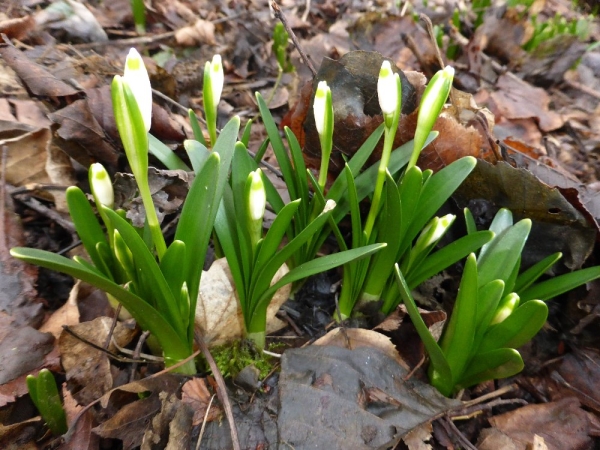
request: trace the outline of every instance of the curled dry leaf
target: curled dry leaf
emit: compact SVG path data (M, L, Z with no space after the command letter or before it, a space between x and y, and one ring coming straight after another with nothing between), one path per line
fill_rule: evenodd
M204 272L201 279L196 314L196 323L203 331L205 339L209 346L221 345L243 337L244 331L244 321L232 276L225 258L214 261L209 270ZM272 333L282 328L286 325L274 316L280 307L288 298L292 285L286 285L278 290L269 305L267 311L267 333ZM285 264L276 272L272 284L282 278L289 270Z
M189 442L191 438L190 428L193 414L192 408L181 400L179 400L175 394L164 392L160 392L159 397L161 404L160 412L154 416L143 434L141 450L150 450L162 448L169 448L180 449L189 448ZM146 414L140 414L142 420ZM182 433L183 428L186 432Z
M160 222L166 215L178 212L189 190L189 185L192 181L188 173L180 170L159 170L151 167L148 172L150 189ZM145 212L136 182L132 174L122 173L116 173L114 186L115 194L115 206L127 210L127 218L131 220L134 226L143 228L145 219Z
M63 325L69 326L73 326L79 323L79 311L77 303L81 282L80 280L77 280L70 292L67 302L57 310L53 312L49 319L44 323L40 329L41 332L46 332L52 334L57 340L63 331Z
M505 162L499 162L494 166L480 159L473 171L457 190L454 196L460 207L479 205L479 212L483 203L487 203L489 211L493 215L492 209L504 207L514 212L516 221L524 217L530 217L534 224L523 255L523 266L526 267L557 251L562 252L564 256L562 262L571 270L579 268L591 253L597 235L596 224L565 198L564 194L557 188L549 186L525 169L515 168Z
M95 118L93 114L87 99L81 99L49 115L54 124L54 143L60 147L65 153L87 168L93 161L100 161L109 167L117 167L118 154L116 150L107 140L104 131Z
M212 22L201 19L197 19L194 25L184 27L176 31L175 38L178 44L189 47L195 46L203 44L214 45L216 44L215 35L215 26Z

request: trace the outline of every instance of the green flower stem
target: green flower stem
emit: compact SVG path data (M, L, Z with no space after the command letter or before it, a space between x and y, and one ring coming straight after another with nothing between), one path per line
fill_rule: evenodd
M176 373L187 375L195 375L197 372L196 366L194 358L190 358L189 360L180 366L172 370L171 372ZM167 368L173 366L178 363L182 361L187 358L181 358L181 359L169 357L165 353L164 357L165 367Z
M146 213L146 217L159 260L162 258L167 249L165 241L156 212L148 184L148 177L147 172L144 175L139 177L134 174L137 183L139 188L140 194Z
M396 114L392 125L389 129L386 125L384 132L384 145L380 162L378 169L376 184L370 209L367 218L364 230L367 237L367 243L369 240L379 211L383 188L386 177L387 168L389 163L392 148L399 120L399 114Z

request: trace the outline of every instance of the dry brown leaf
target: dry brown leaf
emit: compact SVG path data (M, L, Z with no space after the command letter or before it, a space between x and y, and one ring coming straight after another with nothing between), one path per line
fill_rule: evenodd
M34 29L36 25L33 16L27 16L16 18L6 19L0 20L0 33L6 34L8 38L18 40L22 40L26 37L28 33Z
M28 131L15 129L11 132L18 135L15 137L0 140L0 145L7 147L6 178L7 182L15 186L21 186L30 183L51 184L51 181L45 169L47 156L47 149L50 143L51 133L48 128L36 129L29 128ZM5 129L5 132L0 134L0 137L12 131Z
M402 359L411 367L415 367L422 361L425 354L422 342L411 321L406 321L403 319L408 318L408 314L404 305L399 305L396 310L392 313L380 324L374 329L377 331L390 338L395 350ZM419 313L430 331L437 341L440 337L447 317L445 311L429 311L419 308Z
M184 27L176 31L175 38L178 44L189 47L203 44L214 45L216 44L215 37L215 26L212 22L201 19L198 19L193 26Z
M92 162L99 161L109 167L117 167L118 152L107 140L104 131L95 118L92 112L91 107L87 99L81 99L49 115L54 124L53 128L57 129L53 137L53 142L67 154L85 167L89 166Z
M206 415L206 421L209 422L215 420L222 415L222 409L213 401L207 416L206 413L207 408L210 403L213 396L208 390L205 378L193 378L185 383L182 388L182 402L189 405L194 412L193 419L193 426L196 426L200 424L204 421Z
M72 326L79 323L79 311L77 303L81 281L77 280L70 292L67 302L52 314L48 320L39 329L40 332L46 332L52 334L57 340L63 331L63 325Z
M6 63L14 70L33 96L44 98L62 99L68 102L73 100L81 96L81 92L77 89L52 75L47 69L29 59L24 53L13 46L4 44L0 46L0 54Z
M92 347L64 330L58 342L62 357L62 362L70 389L74 392L74 396L80 404L87 404L99 398L113 387L113 378L110 361L105 353ZM82 338L99 346L103 346L112 325L112 319L105 317L101 317L89 322L81 323L71 327L72 331ZM120 347L127 345L135 334L135 330L123 323L118 321L113 334L114 339ZM111 340L109 350L113 352L117 349ZM73 389L81 387L80 390Z
M550 98L545 90L540 88L535 87L513 75L506 74L499 77L496 86L497 90L490 95L495 105L489 109L497 116L501 116L507 119L518 119L535 118L539 123L539 128L543 131L550 131L555 130L563 126L564 120L559 114L549 109Z
M35 431L40 431L43 425L43 421L40 416L14 424L4 425L0 423L0 448L7 450L37 450L40 448L35 441Z
M589 421L585 412L581 408L578 400L572 397L555 402L541 404L529 405L501 415L492 417L490 423L505 434L509 436L516 445L516 449L525 450L527 446L533 444L535 435L542 436L549 450L574 450L584 448L589 448L592 443L589 433Z
M429 422L417 427L412 430L402 439L408 448L410 450L432 450L433 448L431 445L426 443L428 441L432 438L433 427L431 422Z
M191 437L189 430L191 425L193 412L189 405L183 403L175 394L166 392L160 392L159 397L161 404L161 411L153 417L143 436L141 450L176 449L182 449L189 448L189 441ZM176 440L179 445L174 447L170 446L172 440ZM182 426L188 431L183 435L179 432Z
M16 121L29 125L37 129L42 128L48 128L51 123L48 119L45 112L40 107L37 101L28 99L24 100L16 99L9 99L10 103L13 107L15 111Z
M221 258L213 263L208 271L203 272L196 311L196 324L203 330L206 341L210 346L217 346L243 337L244 331L244 322L242 313L235 289L233 279L225 258ZM288 298L292 285L286 285L278 290L269 305L267 312L267 334L282 329L286 325L275 317L279 308ZM290 270L284 265L276 273L271 284L276 282Z
M157 393L153 393L149 397L127 404L119 409L112 417L93 429L93 432L103 438L120 439L123 443L123 450L129 450L141 445L145 431L155 416L161 409L161 402Z

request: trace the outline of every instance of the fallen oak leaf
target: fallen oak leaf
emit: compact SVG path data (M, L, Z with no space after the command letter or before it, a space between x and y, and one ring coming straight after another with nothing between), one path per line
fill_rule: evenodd
M211 394L208 389L205 378L193 378L185 383L182 388L182 402L189 405L194 411L192 423L194 427L204 422L210 422L220 417L223 413L222 409L214 403L211 404L213 397L217 394ZM207 410L210 405L210 409L207 415Z

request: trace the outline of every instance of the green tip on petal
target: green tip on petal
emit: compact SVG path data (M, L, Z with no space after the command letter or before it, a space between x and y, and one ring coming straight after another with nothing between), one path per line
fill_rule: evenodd
M107 207L112 209L114 205L114 193L112 183L108 173L100 163L95 163L90 166L89 172L90 176L89 179L92 192L98 202Z

